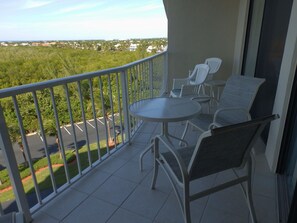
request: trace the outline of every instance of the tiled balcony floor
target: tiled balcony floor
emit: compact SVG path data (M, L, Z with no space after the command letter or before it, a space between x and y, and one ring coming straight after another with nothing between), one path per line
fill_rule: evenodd
M174 193L168 180L160 168L156 190L150 190L150 184L152 173L152 154L148 153L144 159L144 171L140 173L138 162L139 155L149 141L151 137L160 131L159 125L155 123L145 123L137 135L133 140L131 145L127 146L113 155L110 159L104 162L74 185L33 215L34 223L78 222L115 223L182 223L182 215ZM233 187L198 200L192 202L191 206L192 222L207 223L217 223L221 222L232 223L250 223L251 221L246 203L239 185ZM276 200L276 183L275 176L269 170L263 152L263 147L260 142L257 145L255 158L256 164L256 168L253 180L254 193L253 196L255 204L258 221L262 223L278 223ZM198 190L215 184L232 176L233 172L224 172L200 180L193 185ZM181 122L170 125L170 133L180 136L184 126ZM198 131L189 131L188 141L193 143L197 139Z

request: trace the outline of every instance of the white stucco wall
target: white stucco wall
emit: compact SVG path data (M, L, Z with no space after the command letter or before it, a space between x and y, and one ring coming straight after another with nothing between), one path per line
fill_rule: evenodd
M203 63L207 57L220 57L223 61L222 66L216 78L219 79L226 79L232 74L234 65L234 55L240 55L241 45L242 42L238 41L238 24L238 17L240 16L239 11L242 6L241 1L237 0L177 0L176 1L164 0L164 4L168 19L168 56L169 88L171 88L173 78L182 77L187 77L189 69L193 69L194 65L198 63ZM236 50L236 44L238 44Z

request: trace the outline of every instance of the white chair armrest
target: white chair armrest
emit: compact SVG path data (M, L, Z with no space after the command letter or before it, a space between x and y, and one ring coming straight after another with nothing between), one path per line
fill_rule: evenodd
M186 85L190 83L189 82L188 78L183 78L181 79L173 79L173 88L171 89L181 89L182 87L182 85Z
M228 124L234 124L245 121L251 120L251 117L249 111L241 107L228 107L224 108L221 108L216 111L214 115L213 121L214 122L210 124L209 128L219 127ZM231 113L238 115L236 116L241 118L240 119L228 120L228 123L222 123L222 120L225 120L226 122L226 118L225 118L224 119L224 113L228 115L229 115L230 117ZM235 112L237 113L234 113ZM225 116L226 117L226 115Z
M199 89L200 85L182 85L180 97L183 97L191 95L198 95L199 91Z

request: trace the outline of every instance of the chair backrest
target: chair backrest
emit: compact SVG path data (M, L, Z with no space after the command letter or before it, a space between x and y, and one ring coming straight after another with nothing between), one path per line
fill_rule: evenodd
M218 109L223 108L227 108L231 107L236 108L241 108L249 112L255 98L257 94L259 88L265 81L265 79L250 77L238 75L232 75L227 81L223 91L220 98ZM224 114L225 121L229 121L235 123L230 120L236 120L237 116L241 116L242 114L236 112L232 112ZM240 117L237 118L240 120Z
M212 129L202 134L199 138L195 148L188 167L188 171L190 175L190 179L195 179L232 168L243 167L250 155L250 151L259 136L263 130L266 124L279 117L278 115L272 115L261 118L241 123L218 128Z
M209 72L209 66L206 64L197 64L194 69L190 77L190 84L194 85L192 84L198 85L204 83L204 82L206 79Z
M207 58L205 61L205 65L206 63L209 67L209 74L213 74L217 72L219 69L221 65L222 61L220 58L213 57L211 58Z

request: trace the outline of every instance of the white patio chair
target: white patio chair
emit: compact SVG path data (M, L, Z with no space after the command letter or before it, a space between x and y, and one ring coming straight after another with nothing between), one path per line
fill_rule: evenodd
M213 193L217 192L229 187L240 184L246 199L253 223L257 223L252 197L251 177L253 168L252 167L251 150L266 124L278 117L277 115L270 116L238 124L212 129L201 134L195 146L177 149L166 137L159 136L155 139L154 156L154 173L151 188L155 189L159 165L164 170L172 185L180 205L185 223L191 223L190 202ZM236 177L232 180L205 190L195 194L191 193L191 186L190 182L223 171L232 169ZM233 168L243 168L247 164L247 173L243 176L238 176ZM165 149L162 145L162 152L159 151L159 143L165 144ZM242 185L246 182L246 188ZM181 188L182 192L180 192L179 187Z
M208 65L210 69L209 70L209 74L207 79L206 82L208 82L208 81L213 79L214 74L216 74L220 68L222 63L222 59L214 57L210 58L207 58L204 63Z
M218 127L226 125L238 123L244 121L250 120L250 116L249 112L257 93L260 86L266 80L259 78L249 77L238 75L232 75L227 81L225 87L219 100L217 109L214 114L199 114L199 116L187 121L184 131L182 135L181 139L184 139L188 129L189 125L193 126L201 131L205 131L212 127ZM199 96L198 99L199 102ZM195 98L192 99L195 100Z
M215 99L214 88L217 88L217 95L216 99L219 100L220 94L220 88L225 86L226 82L227 81L221 80L213 79L213 77L218 71L221 66L222 62L223 61L219 58L213 57L212 58L208 58L205 60L205 64L209 65L210 68L208 77L204 84L204 87L208 87L209 89L210 96Z
M209 70L209 66L206 64L197 64L194 69L190 76L187 78L177 79L173 79L173 87L170 93L171 98L172 97L193 97L198 95L200 91L202 85L205 81L207 77Z

